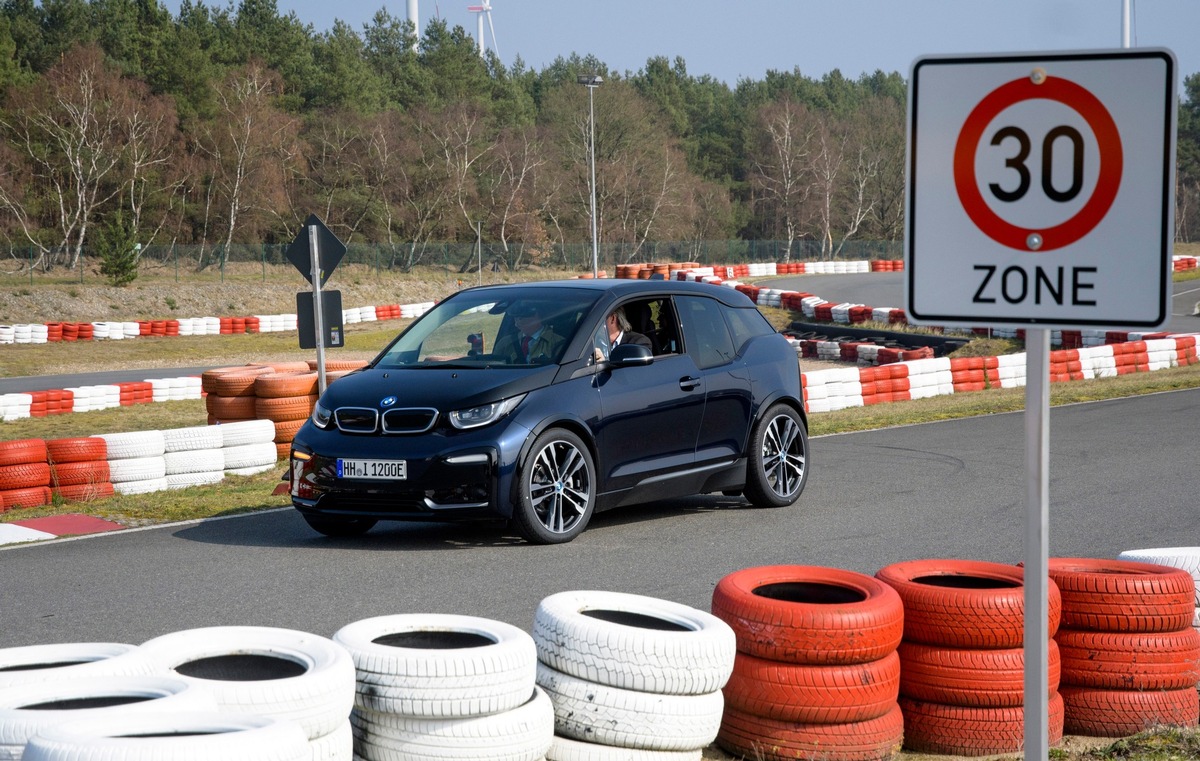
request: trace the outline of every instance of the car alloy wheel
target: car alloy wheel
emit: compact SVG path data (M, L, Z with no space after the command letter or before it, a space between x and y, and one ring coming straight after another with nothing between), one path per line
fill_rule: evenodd
M780 507L794 503L803 490L807 477L807 433L803 422L795 410L783 403L772 406L755 428L745 494L754 505L765 507Z
M595 473L591 455L586 445L573 433L560 429L551 429L540 435L531 447L521 470L518 503L514 512L518 529L528 541L539 543L560 543L569 541L583 531L592 514L595 500L594 490Z

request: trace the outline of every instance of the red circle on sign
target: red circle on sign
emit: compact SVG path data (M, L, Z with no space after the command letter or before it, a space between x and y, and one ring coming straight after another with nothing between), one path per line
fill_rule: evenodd
M1106 215L1117 195L1123 170L1123 152L1117 126L1103 103L1084 87L1059 77L1047 77L1040 86L1027 77L1006 83L985 96L968 116L960 132L954 155L954 178L958 196L969 217L984 234L1001 244L1014 249L1029 250L1028 239L1031 234L1041 235L1042 243L1038 250L1047 251L1070 245L1089 233ZM1003 110L1019 102L1033 99L1047 99L1059 102L1078 112L1087 122L1098 142L1100 161L1099 174L1093 194L1075 215L1058 225L1043 229L1024 228L1005 221L988 206L979 190L975 169L975 154L985 128Z

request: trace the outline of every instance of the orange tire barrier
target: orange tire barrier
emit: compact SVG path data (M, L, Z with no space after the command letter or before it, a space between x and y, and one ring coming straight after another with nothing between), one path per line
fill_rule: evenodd
M1049 558L1049 576L1062 594L1062 627L1095 631L1164 632L1178 631L1191 626L1195 613L1195 584L1188 571L1152 564L1121 560L1101 560L1085 558Z
M1020 751L1024 744L1024 707L982 707L976 708L923 702L901 697L899 702L904 721L904 747L915 752L962 756L977 756ZM1054 745L1061 740L1064 730L1064 699L1057 692L1048 703L1047 727L1049 744ZM996 751L996 747L1009 750Z
M1134 735L1156 725L1171 725L1187 727L1197 727L1197 717L1200 712L1200 696L1195 689L1138 691L1134 690L1109 690L1079 687L1063 687L1061 691L1065 706L1065 732L1095 737L1122 737Z
M269 373L257 376L254 383L255 395L259 398L275 398L312 395L317 393L318 375L317 371L306 371L302 372L279 372Z
M254 406L254 416L258 419L264 419L276 422L296 420L303 421L309 417L318 398L316 394L311 395L283 397L257 397Z
M5 490L0 490L0 503L4 510L25 507L37 507L50 504L52 496L49 486L35 486L17 489Z
M1072 686L1133 690L1162 690L1194 688L1199 677L1197 670L1200 661L1200 632L1191 626L1174 632L1150 633L1103 632L1067 629L1061 629L1056 636L1068 682Z
M771 719L754 715L726 706L717 738L718 746L737 756L765 761L818 758L827 761L880 761L893 758L900 749L904 732L904 718L897 704L884 716L866 721L837 724L804 723Z
M56 495L67 501L78 502L87 502L114 496L115 492L112 484L106 481L93 483L55 487L51 489L52 495Z
M37 462L8 465L0 465L0 490L11 490L50 485L50 465L46 462Z
M734 628L739 652L771 660L810 664L861 663L880 659L894 651L900 642L904 626L902 601L887 585L862 574L830 568L784 565L745 569L728 574L717 583L712 596L712 613Z
M1023 646L1024 615L1023 568L991 562L947 559L906 561L886 566L875 576L896 590L903 602L904 614L904 640L938 646L974 648L1014 648ZM1062 616L1063 602L1058 590L1051 583L1048 596L1049 633L1052 637L1057 630Z
M47 459L52 464L97 460L105 459L107 455L107 442L101 437L71 437L46 440Z
M256 415L256 408L257 398L253 396L227 396L211 394L205 398L206 410L211 417L221 420L254 419Z
M755 716L785 721L824 724L860 722L881 717L893 710L897 701L901 676L901 667L899 655L895 651L877 660L853 664L812 665L789 663L758 658L742 653L736 653L733 672L723 691L727 706Z
M53 488L108 482L110 475L108 460L96 460L94 461L85 461L51 464L51 476L49 485Z
M1021 707L1024 703L1024 648L983 649L979 648L950 648L903 641L898 649L901 665L900 692L904 697L924 702L970 707ZM1052 699L1061 684L1061 655L1055 642L1052 638L1048 643L1048 695Z

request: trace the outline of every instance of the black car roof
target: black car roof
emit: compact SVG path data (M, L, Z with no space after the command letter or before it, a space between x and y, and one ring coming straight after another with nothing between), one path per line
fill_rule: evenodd
M624 279L603 278L599 279L572 279L515 283L486 286L477 286L466 290L489 290L530 289L534 291L552 288L566 288L606 292L615 298L642 295L702 295L714 298L731 306L754 306L753 301L746 295L730 287L693 281Z

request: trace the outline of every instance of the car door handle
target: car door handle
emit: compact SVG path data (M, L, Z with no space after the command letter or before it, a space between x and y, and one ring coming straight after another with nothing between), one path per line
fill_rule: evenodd
M701 382L701 378L688 377L680 378L679 385L682 391L690 391L700 386Z

